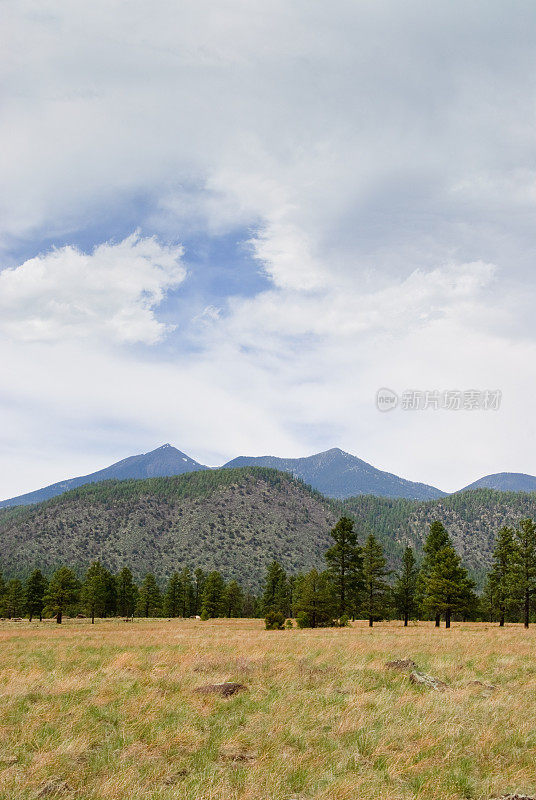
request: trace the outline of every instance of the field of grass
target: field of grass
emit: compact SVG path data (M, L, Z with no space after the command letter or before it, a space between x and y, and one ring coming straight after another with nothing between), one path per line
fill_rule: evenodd
M360 622L348 629L265 632L260 621L135 620L132 624L114 620L93 625L73 620L60 627L50 623L1 623L0 628L0 799L5 800L46 797L122 800L188 798L199 800L261 800L384 798L488 798L516 791L530 794L536 792L536 631L511 625L502 630L483 624L456 624L449 632L423 623L405 629L397 623L380 624L371 630ZM410 684L407 675L385 669L386 660L411 657L422 670L443 680L449 687L442 693ZM240 681L248 689L228 699L194 693L196 686L227 680Z

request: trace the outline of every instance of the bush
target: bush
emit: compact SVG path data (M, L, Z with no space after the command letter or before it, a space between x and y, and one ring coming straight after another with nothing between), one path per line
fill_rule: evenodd
M337 626L340 627L349 627L350 625L350 621L348 615L345 614L341 616L341 617L338 621Z
M200 617L200 618L202 621L206 621L210 619L208 612L204 609L201 614Z
M287 619L285 622L285 628L288 629L292 629L293 627L293 623L291 619Z
M285 622L285 616L281 612L277 611L269 611L265 618L265 626L266 630L282 630L284 626Z

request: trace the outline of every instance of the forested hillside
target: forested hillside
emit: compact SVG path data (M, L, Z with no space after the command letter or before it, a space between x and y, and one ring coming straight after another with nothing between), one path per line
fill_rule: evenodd
M84 569L97 558L114 573L127 564L138 578L152 571L162 583L174 570L185 565L221 571L225 578L236 578L246 587L258 590L268 563L275 558L290 573L324 565L323 554L329 543L329 531L342 513L355 517L360 542L372 531L383 545L390 566L397 569L403 545L412 544L418 552L434 518L443 521L465 563L478 578L489 567L495 533L504 523L515 524L523 517L536 517L536 494L474 490L431 501L417 501L361 496L342 501L327 499L286 473L260 467L192 472L181 476L89 484L37 505L0 510L0 568L6 576L25 575L35 566L50 572L62 563Z
M358 520L361 527L399 544L409 544L419 551L431 522L436 519L441 520L447 528L457 550L464 561L478 577L489 568L495 535L499 528L505 524L514 525L523 517L536 517L536 493L500 492L489 489L480 489L455 494L433 501L417 502L400 499L392 499L362 496L343 501L341 505Z
M330 530L336 520L336 512L323 497L284 473L262 468L194 472L181 476L134 481L111 481L83 486L37 506L7 509L0 512L0 562L5 575L21 574L36 566L48 571L64 563L84 568L96 558L115 572L127 563L137 578L150 570L163 582L179 565L191 565L208 570L218 569L227 578L239 578L245 587L259 588L267 564L275 557L290 572L323 565L322 555L327 546Z

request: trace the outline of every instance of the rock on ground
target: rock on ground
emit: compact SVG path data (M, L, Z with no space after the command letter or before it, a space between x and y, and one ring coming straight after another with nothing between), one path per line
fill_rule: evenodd
M419 685L439 691L443 691L447 686L445 683L434 677L416 670L415 670L410 673L409 679L412 684Z

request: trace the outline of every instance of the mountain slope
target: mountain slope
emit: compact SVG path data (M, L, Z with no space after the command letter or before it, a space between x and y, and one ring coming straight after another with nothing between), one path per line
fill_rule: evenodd
M11 506L24 505L42 502L77 487L87 484L113 479L141 479L153 477L177 475L183 473L208 469L169 444L166 444L148 453L132 456L115 463L108 467L88 475L65 480L32 492L0 502L0 508Z
M0 510L0 565L6 577L26 575L36 565L49 572L62 563L84 569L96 558L115 571L128 564L138 578L152 570L162 582L181 565L221 570L226 577L236 577L256 590L260 587L267 563L276 558L291 572L324 566L323 554L330 543L329 531L342 513L354 516L361 543L371 531L382 541L391 567L397 569L402 548L409 543L419 551L433 519L443 520L459 552L480 582L489 565L496 531L504 524L515 525L522 517L536 517L536 493L497 492L489 489L472 490L431 501L417 501L363 495L340 501L326 498L284 472L258 467L198 471L174 477L87 484L36 506L19 506Z
M370 530L393 544L404 545L408 544L420 550L432 521L438 519L443 522L453 540L456 549L473 572L480 579L489 568L496 533L504 525L515 526L521 518L529 517L536 518L536 493L502 492L486 489L477 489L450 495L434 501L416 502L400 499L392 499L362 496L343 501L340 506L355 518L361 531Z
M237 457L223 466L227 468L232 467L257 466L269 467L290 473L329 497L342 498L363 494L370 494L379 496L418 499L434 499L446 494L440 490L425 484L412 482L375 468L360 459L337 448L333 448L325 452L298 459L286 459L269 456L255 457Z
M493 489L499 491L511 491L532 492L536 491L536 477L527 474L519 473L508 473L504 472L485 476L465 487L460 491L464 491L485 488Z
M198 471L175 477L87 484L37 506L9 508L0 511L0 563L7 576L39 566L49 572L60 564L71 564L83 571L92 560L99 559L114 572L128 564L138 579L149 570L162 581L182 565L221 570L226 577L235 577L258 590L268 562L276 558L290 571L323 566L323 554L328 544L329 532L338 517L328 501L284 473L252 468L243 470Z

